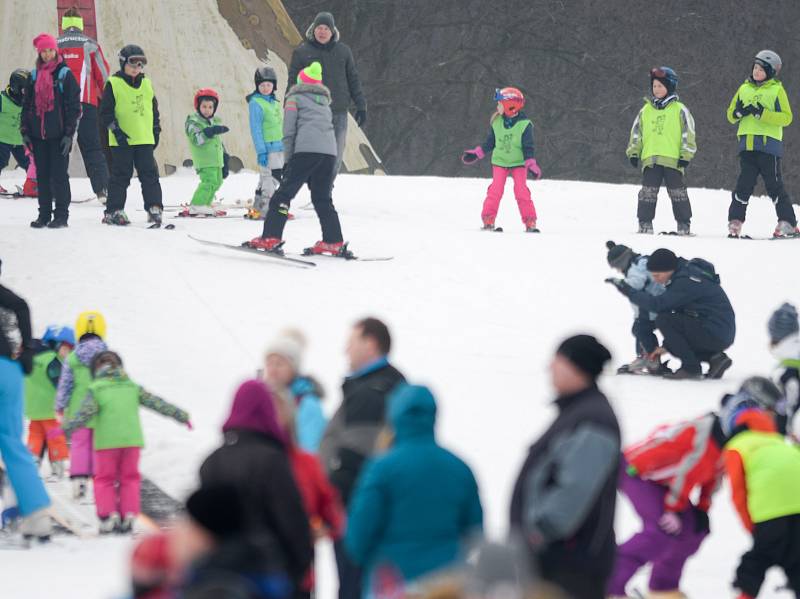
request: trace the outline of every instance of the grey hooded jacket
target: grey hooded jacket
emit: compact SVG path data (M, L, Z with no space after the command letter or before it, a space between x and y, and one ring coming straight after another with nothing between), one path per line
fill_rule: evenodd
M337 156L337 147L330 105L331 101L330 91L324 85L299 83L291 87L286 94L283 133L284 156L287 163L295 153L316 153Z

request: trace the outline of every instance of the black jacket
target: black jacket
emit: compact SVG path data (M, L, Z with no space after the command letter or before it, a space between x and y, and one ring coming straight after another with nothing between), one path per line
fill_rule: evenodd
M111 84L107 82L104 88L99 111L101 129L108 130L116 120L115 110L116 102ZM154 94L152 105L153 111L153 128L156 139L160 134L160 117L157 99ZM113 75L121 78L134 88L139 88L144 77L142 72L133 79L120 70Z
M81 114L80 87L66 63L62 61L53 71L54 99L53 110L47 112L42 119L36 113L35 97L36 99L35 82L31 81L24 98L20 130L23 134L33 139L52 140L59 140L64 137L72 137L76 132L79 118Z
M726 294L720 284L720 278L715 272L713 264L701 259L696 258L690 261L680 258L677 268L666 286L666 290L662 295L653 296L644 291L637 291L625 284L620 290L635 304L644 311L660 313L673 312L697 317L703 329L721 341L729 345L733 343L736 331L734 311Z
M618 470L620 462L620 431L616 417L605 395L594 386L579 393L557 399L558 416L545 433L532 445L514 487L510 512L511 528L526 539L537 566L545 576L547 572L572 571L573 575L605 580L611 573L615 551L614 521Z
M405 378L395 367L387 363L362 375L346 378L342 386L343 398L342 402L326 428L319 450L320 457L328 473L331 482L338 490L345 505L347 505L364 462L373 455L377 438L385 424L385 415L388 394Z
M274 572L283 567L291 580L296 584L301 581L313 559L313 547L307 515L284 447L278 442L263 434L245 430L230 430L225 435L225 443L205 460L200 469L201 486L231 485L237 489L244 505L246 528L252 541L261 547L268 561L269 570Z
M350 108L351 100L355 103L356 110L366 110L366 99L363 92L360 80L350 48L336 39L332 39L328 44L322 45L314 39L312 33L310 37L293 51L289 70L288 83L289 88L295 84L300 71L315 61L319 61L322 67L323 84L330 89L332 99L331 108L332 112L345 112Z
M0 284L0 310L4 310L14 314L16 318L16 325L22 339L22 347L32 347L32 331L29 307L25 300L18 296L9 289ZM4 326L0 326L0 356L8 358L12 358L12 343ZM7 319L0 315L0 325L4 324Z

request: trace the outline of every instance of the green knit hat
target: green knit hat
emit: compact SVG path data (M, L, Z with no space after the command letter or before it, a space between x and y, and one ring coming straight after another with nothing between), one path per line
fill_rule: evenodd
M319 62L315 61L298 73L297 83L318 84L322 84L322 67Z

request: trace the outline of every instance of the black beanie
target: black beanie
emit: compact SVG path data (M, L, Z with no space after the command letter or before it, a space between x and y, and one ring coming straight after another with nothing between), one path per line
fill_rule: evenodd
M236 488L230 485L217 485L219 486L203 487L194 492L186 502L186 509L192 519L216 537L221 538L232 536L244 531L244 520L240 496Z
M582 371L589 375L592 379L596 379L602 371L605 365L611 358L611 354L594 336L582 334L570 337L564 340L558 348L557 353L565 357Z
M651 272L670 272L676 270L678 263L678 259L674 252L665 248L660 248L653 252L648 259L647 269Z
M316 16L312 24L312 30L320 25L326 25L333 33L335 30L335 22L332 13L328 12L319 12Z
M619 244L615 244L613 241L609 241L605 244L608 249L607 259L609 266L623 272L627 270L634 255L632 249L627 246Z

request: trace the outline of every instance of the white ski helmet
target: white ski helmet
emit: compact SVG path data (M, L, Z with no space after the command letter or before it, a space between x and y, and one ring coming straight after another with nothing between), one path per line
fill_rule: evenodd
M757 53L755 57L754 62L760 65L766 72L769 79L775 77L779 74L782 64L781 57L775 52L770 50L762 50Z

